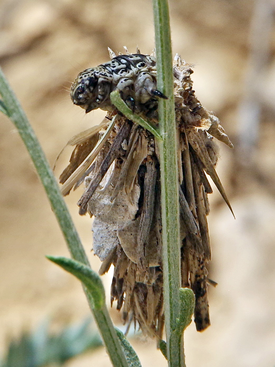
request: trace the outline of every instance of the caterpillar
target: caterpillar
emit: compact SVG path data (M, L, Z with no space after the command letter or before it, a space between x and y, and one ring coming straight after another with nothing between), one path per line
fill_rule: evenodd
M145 55L140 53L115 56L110 49L111 60L94 68L89 68L79 73L71 87L71 98L74 104L79 106L85 109L86 113L98 108L108 111L114 110L110 100L110 93L115 90L119 90L122 98L130 108L136 112L142 112L146 114L157 109L157 99L160 98L168 99L165 95L157 89L156 74L156 61L153 56Z

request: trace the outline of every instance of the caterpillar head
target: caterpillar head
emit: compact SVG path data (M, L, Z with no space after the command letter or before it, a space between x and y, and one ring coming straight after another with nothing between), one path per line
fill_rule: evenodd
M76 78L71 87L71 98L74 104L79 106L84 109L85 109L86 113L98 108L106 109L106 100L109 96L109 92L110 93L108 84L103 82L99 82L99 78L96 74L95 69L89 68L78 74L77 78Z

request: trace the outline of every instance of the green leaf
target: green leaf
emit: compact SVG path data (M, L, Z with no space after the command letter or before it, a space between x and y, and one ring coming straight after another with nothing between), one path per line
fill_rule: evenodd
M97 310L101 310L105 304L105 293L103 285L99 275L87 266L75 260L63 257L59 257L47 256L48 259L61 267L65 270L72 274L76 277L85 285L87 289L90 293L92 297L94 306L93 308Z
M179 292L180 296L180 315L178 320L178 324L177 331L178 333L182 334L186 327L190 324L192 320L192 316L194 312L195 302L195 296L192 290L188 288L180 288Z
M167 344L164 340L160 340L159 343L159 348L161 351L164 357L167 359Z
M130 367L141 367L141 364L138 357L136 353L124 335L120 330L116 328L116 332L122 347L123 351L125 355L126 360L129 366Z
M138 115L135 114L126 104L121 98L118 90L111 92L110 96L112 104L126 117L130 120L141 126L145 129L152 133L158 140L162 140L162 138L157 128L152 126L151 124Z
M8 116L8 112L4 103L1 99L0 102L0 111L6 115Z
M43 321L34 332L28 331L24 331L18 338L18 336L10 341L6 351L4 359L0 363L0 367L44 367L50 365L60 366L70 359L88 350L95 349L103 345L99 334L94 328L90 328L91 320L90 318L84 320L80 323L71 325L66 327L60 332L53 334L50 330L50 324L48 319Z

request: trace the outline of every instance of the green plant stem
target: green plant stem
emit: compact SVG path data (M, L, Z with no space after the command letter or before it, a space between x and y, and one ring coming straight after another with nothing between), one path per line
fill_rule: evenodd
M52 208L55 214L70 251L72 258L90 267L90 265L79 237L58 186L56 180L31 126L20 104L10 87L0 67L0 93L2 97L1 109L12 121L17 128L20 135L32 159L46 192ZM101 310L93 310L93 298L84 286L84 290L104 342L113 365L117 367L128 366L126 359L121 347L120 342L117 336L105 304Z
M183 344L183 338L181 334L176 332L178 319L180 314L180 299L179 290L181 285L180 268L180 241L179 218L178 171L177 161L178 139L175 121L174 92L173 83L172 55L168 4L168 0L153 0L154 19L155 27L155 36L157 63L158 89L168 97L168 100L159 100L159 116L160 132L164 141L159 141L160 155L161 179L162 218L163 232L163 263L164 285L165 321L167 346L167 356L170 367L174 367L185 366Z

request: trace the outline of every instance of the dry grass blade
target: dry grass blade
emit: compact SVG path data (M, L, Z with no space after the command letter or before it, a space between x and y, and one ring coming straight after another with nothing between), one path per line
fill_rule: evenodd
M210 244L209 234L207 221L206 217L207 215L207 211L205 206L204 195L204 188L201 182L200 173L199 175L198 169L194 163L193 167L194 191L195 192L196 208L197 216L200 230L201 242L202 242L204 255L206 260L210 260L211 257Z
M90 184L78 202L78 206L80 207L79 211L80 215L84 215L87 211L87 207L88 203L92 196L102 179L114 160L121 154L121 150L124 150L121 146L124 140L128 137L131 127L130 122L125 122L118 133L109 151L103 161L95 178Z
M103 121L98 125L92 127L76 135L68 141L68 145L74 146L75 145L84 143L87 139L95 135L100 131L104 129L110 124L110 120L105 117Z
M109 121L105 118L100 124L86 130L76 135L68 141L68 142L58 155L55 161L53 168L54 171L57 163L57 162L65 149L68 145L73 146L77 145L76 149L72 153L70 160L71 165L67 166L60 176L60 183L64 183L73 172L82 162L79 157L79 155L84 156L83 161L86 157L86 152L82 152L82 145L90 146L89 140L96 136L99 131L107 127ZM94 146L91 144L92 148ZM89 151L87 154L88 155Z
M205 143L206 139L206 132L202 130L196 130L198 131L190 130L187 131L188 140L198 157L201 161L207 174L210 176L223 198L230 210L235 219L235 216L232 208L226 194L222 184L216 172L214 164L211 159Z
M81 165L79 165L63 184L61 191L64 196L68 194L73 187L86 171L91 164L99 153L102 148L104 144L107 140L115 123L116 119L116 116L115 116L109 126L109 127L106 132L94 148L86 158ZM60 178L63 178L62 174Z
M140 218L140 222L137 237L137 241L138 251L140 255L140 259L144 266L146 264L145 251L144 247L148 242L149 235L153 219L154 213L155 196L157 175L158 174L156 166L156 162L152 159L148 159L146 163L146 171L144 179L144 197L142 210Z
M134 179L136 176L137 170L145 157L146 157L147 149L145 145L143 151L143 155L141 152L141 146L136 147L141 138L140 133L138 126L134 126L131 132L131 135L129 139L127 157L123 165L118 179L114 189L110 201L114 201L120 191L125 187L126 192L131 190L127 186L126 182L128 175L129 177L129 172L133 166L138 166L134 170ZM141 153L141 159L137 160L137 164L135 164L137 152L139 154Z

